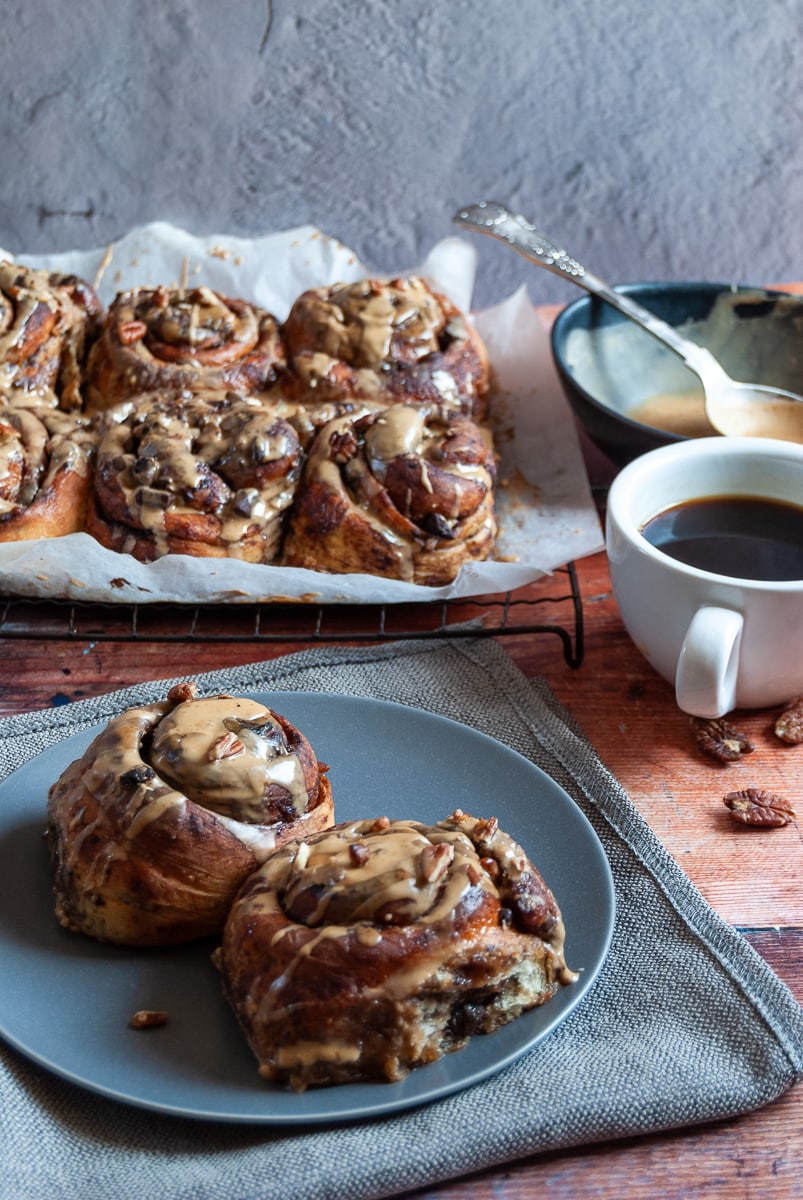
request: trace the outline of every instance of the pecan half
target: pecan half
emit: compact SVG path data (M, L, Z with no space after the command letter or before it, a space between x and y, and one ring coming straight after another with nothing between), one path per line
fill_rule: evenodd
M349 858L352 865L356 867L361 867L368 861L371 855L369 847L361 843L350 843L348 848Z
M789 744L803 744L803 697L799 697L789 703L777 719L774 725L775 735L781 740Z
M175 685L169 690L167 698L170 702L180 703L188 701L196 698L198 693L198 687L193 681L184 681Z
M144 322L137 320L122 321L118 326L118 335L123 345L131 345L143 339L147 332L147 327Z
M442 842L425 846L420 854L419 867L421 878L427 883L436 884L445 876L454 858L454 848L452 844L447 842Z
M330 437L330 448L332 459L339 464L343 464L356 455L359 449L359 444L353 432L348 430L333 432Z
M797 815L789 802L776 794L763 789L750 788L729 793L724 798L724 802L734 820L742 824L757 827L779 827L787 824Z
M490 878L494 881L498 880L501 873L501 869L497 860L492 857L484 857L480 859L481 865Z
M245 753L245 745L232 731L218 737L212 745L208 753L208 759L212 762L237 756Z
M697 744L703 753L721 762L737 761L745 754L752 752L755 748L754 744L748 736L722 719L706 720L695 717L693 724Z

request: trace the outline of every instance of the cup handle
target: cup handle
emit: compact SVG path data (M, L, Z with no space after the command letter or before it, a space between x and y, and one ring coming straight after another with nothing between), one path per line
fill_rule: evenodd
M744 621L742 614L732 610L709 606L699 609L691 620L682 645L676 671L675 682L676 699L680 708L687 713L708 719L721 717L736 707L736 689L739 649Z

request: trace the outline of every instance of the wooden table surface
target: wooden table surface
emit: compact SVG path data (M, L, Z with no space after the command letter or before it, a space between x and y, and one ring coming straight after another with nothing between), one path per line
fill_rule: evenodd
M803 890L800 881L803 810L803 747L783 746L772 734L773 711L738 713L732 719L756 741L755 753L726 768L704 758L695 746L688 719L675 706L671 688L654 674L624 633L611 592L605 554L601 553L577 563L585 626L585 655L578 670L568 667L559 640L539 634L505 634L502 644L527 676L545 676L557 697L570 710L649 824L715 909L739 929L799 998L803 1001ZM566 1200L611 1198L704 1197L708 1200L763 1196L803 1197L803 1091L800 1087L758 1112L716 1124L545 1155L415 1193L419 1200L523 1200L538 1193ZM252 662L299 649L299 645L177 641L169 646L149 641L33 640L1 636L0 715L43 708L133 684ZM755 785L780 792L794 802L801 818L784 828L762 831L739 828L728 816L721 797L729 790ZM590 453L591 471L600 469Z

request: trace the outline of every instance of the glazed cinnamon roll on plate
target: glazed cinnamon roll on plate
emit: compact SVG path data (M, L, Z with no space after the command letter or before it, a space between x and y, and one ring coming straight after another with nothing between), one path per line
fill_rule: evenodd
M79 410L82 406L82 372L89 347L101 320L103 307L91 286L79 277L28 268L5 260L0 262L0 387L9 402L34 396L64 410Z
M446 420L422 406L396 405L354 420L347 416L325 425L313 443L289 523L283 556L284 565L341 573L363 572L436 587L453 581L464 563L490 557L496 534L494 510L495 461L489 431L463 416Z
M278 691L249 693L244 698L282 715L307 737L317 759L329 763L338 824L347 825L385 814L389 821L437 826L453 806L497 816L500 828L522 846L556 896L566 929L565 959L580 978L489 1034L472 1036L465 1047L414 1069L399 1081L348 1082L296 1092L260 1077L255 1056L222 993L220 976L210 959L214 938L165 947L111 945L63 928L53 914L53 872L42 836L46 793L76 760L84 759L84 784L74 768L73 854L84 858L86 884L98 887L107 872L122 868L92 800L83 816L78 797L98 776L87 747L104 731L105 723L81 732L27 762L0 785L0 1035L22 1053L82 1086L113 1098L175 1116L259 1124L311 1124L366 1119L428 1102L486 1078L540 1043L579 1004L598 978L611 937L614 913L613 885L606 855L587 819L565 791L533 764L496 740L465 726L403 705L343 695ZM390 955L382 959L377 933L392 951L395 934L414 940L399 922L373 929L367 915L354 953L362 953L354 978L355 991L367 985L366 967L378 953L377 982L390 979ZM178 810L160 811L157 793L129 776L132 792L157 803L139 809L136 843L178 822ZM514 909L503 888L491 879L500 897L487 910L491 940L503 935L502 908ZM128 1028L134 1011L166 1011L166 1024L144 1032ZM293 903L307 912L300 935L309 936L314 920L311 889L300 888ZM106 759L114 775L142 767L127 754ZM465 893L478 915L487 902L485 884ZM312 954L327 954L330 926L320 924ZM370 868L346 867L357 887L366 883ZM209 867L211 859L191 854L181 868ZM422 946L436 947L431 923L422 927ZM178 788L165 779L164 804ZM423 959L412 956L408 982ZM370 1029L372 999L366 997L366 1023ZM466 1011L462 1026L467 1033L473 1021ZM554 948L556 930L543 930ZM60 998L54 1021L53 994ZM485 968L476 965L478 985Z
M551 999L559 987L577 980L564 961L564 925L554 897L520 846L499 828L497 819L478 820L458 810L435 825L385 818L347 822L278 850L246 883L234 902L217 956L225 993L241 1024L265 1079L303 1091L309 1086L379 1079L399 1081L411 1070L464 1047L472 1035L491 1033L530 1009Z
M100 411L145 392L169 389L220 391L254 395L272 384L286 361L279 324L272 314L243 299L226 297L205 286L190 289L161 287L137 288L119 294L108 310L100 337L91 352L87 369L87 403L90 411Z
M18 398L14 404L4 403L0 393L0 542L13 542L38 538L52 538L80 531L84 528L95 453L96 438L87 420L79 415L54 409L45 403L34 403L30 396L26 405Z
M423 278L411 276L386 280L372 279L304 291L294 302L284 326L290 372L308 404L350 400L353 404L426 403L439 408L444 415L461 413L482 421L488 414L489 369L486 349L468 318L447 297L434 291Z
M97 460L86 528L103 546L148 562L169 554L182 553L196 557L235 558L258 563L271 562L277 554L302 467L302 450L294 428L253 397L156 393L110 410L101 421Z
M70 764L49 790L47 837L53 862L57 918L64 927L103 941L132 946L177 944L219 932L238 888L266 857L288 839L326 828L333 820L332 792L325 771L304 734L277 712L252 699L227 695L199 697L193 683L175 685L164 701L129 709L110 721L81 756Z

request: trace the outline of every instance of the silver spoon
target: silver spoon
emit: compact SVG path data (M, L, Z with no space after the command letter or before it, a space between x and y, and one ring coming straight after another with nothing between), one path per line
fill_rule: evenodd
M629 297L618 292L588 270L534 225L496 202L484 201L460 209L452 219L456 225L503 240L529 260L571 281L610 304L672 350L699 378L702 384L708 420L715 429L724 435L772 437L803 443L803 397L781 389L733 380L709 350L680 335L678 330L653 314Z

